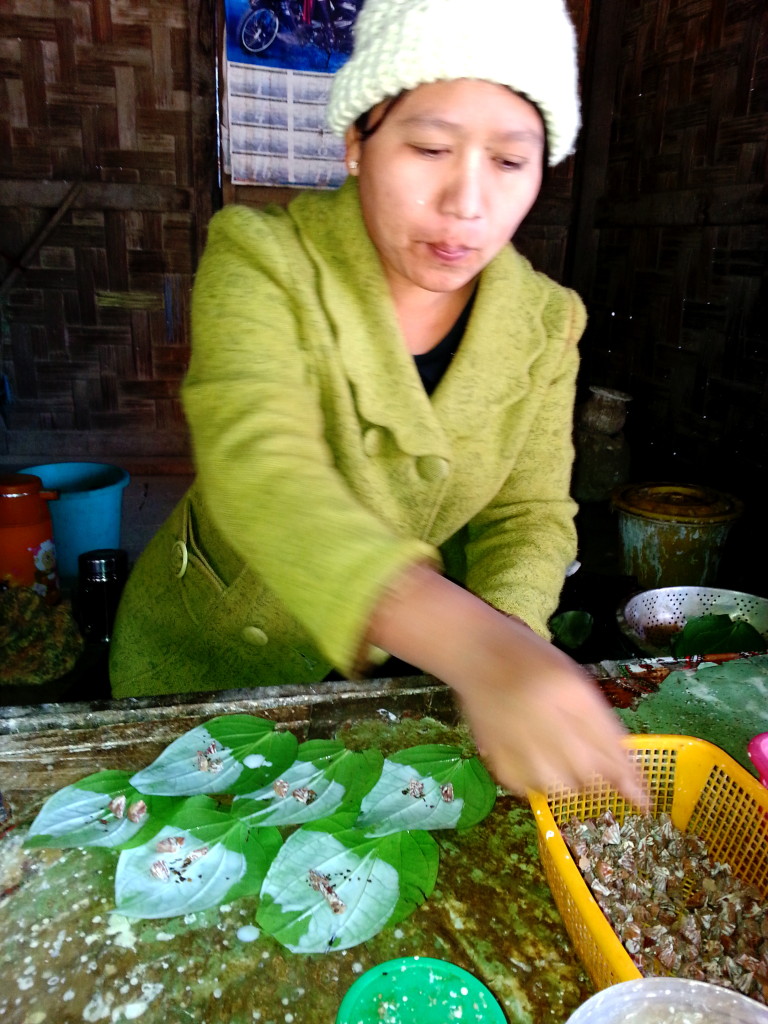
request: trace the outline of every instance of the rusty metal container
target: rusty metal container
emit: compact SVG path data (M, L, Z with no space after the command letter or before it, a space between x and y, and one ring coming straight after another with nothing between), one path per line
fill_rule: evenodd
M613 491L611 505L618 513L623 573L634 576L643 589L674 586L705 586L715 583L723 549L732 525L742 514L744 504L737 498L705 486L659 482L622 485Z

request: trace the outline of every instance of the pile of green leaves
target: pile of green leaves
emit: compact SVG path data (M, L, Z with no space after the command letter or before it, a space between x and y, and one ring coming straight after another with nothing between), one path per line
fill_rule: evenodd
M433 744L410 747L385 757L377 750L352 751L336 740L299 742L291 732L276 732L272 721L238 714L217 717L175 739L149 766L134 774L113 770L93 774L51 795L30 827L26 847L108 847L120 851L115 874L115 909L132 918L162 918L204 910L244 896L259 896L256 923L290 950L305 953L345 949L369 939L385 926L402 921L431 894L436 883L439 853L430 829L468 828L486 817L495 802L496 786L479 759L449 745Z
M728 654L746 652L762 652L768 650L765 638L748 622L740 619L732 619L729 615L712 613L690 618L681 631L673 635L670 641L670 648L673 655L678 658L716 654Z

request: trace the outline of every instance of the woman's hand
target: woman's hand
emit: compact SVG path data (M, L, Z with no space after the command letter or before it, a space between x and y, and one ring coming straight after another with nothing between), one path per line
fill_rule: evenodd
M584 669L517 620L506 616L425 566L411 568L374 612L367 640L445 681L457 692L480 752L499 783L521 796L529 789L545 790L555 782L578 790L597 772L637 806L644 808L647 800L638 776L621 744L623 726Z
M636 773L620 741L624 733L619 720L588 675L568 657L520 624L516 624L520 635L514 641L516 650L505 673L492 672L479 674L463 683L452 684L458 693L479 750L498 782L519 795L530 789L545 790L555 782L576 790L588 783L593 773L598 772L638 807L645 807L646 799Z

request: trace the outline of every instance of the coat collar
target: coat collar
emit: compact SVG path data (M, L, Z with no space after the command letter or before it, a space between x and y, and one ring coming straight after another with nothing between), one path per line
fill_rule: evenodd
M335 328L338 350L352 386L359 414L370 424L385 427L393 433L401 450L415 456L431 454L448 457L454 440L483 430L485 419L523 396L529 387L529 366L547 342L536 298L547 290L534 287L537 276L510 244L483 270L467 331L449 369L430 400L423 387L413 359L405 345L378 255L367 233L360 210L356 179L349 178L339 190L329 193L305 193L289 207L318 273L320 297Z

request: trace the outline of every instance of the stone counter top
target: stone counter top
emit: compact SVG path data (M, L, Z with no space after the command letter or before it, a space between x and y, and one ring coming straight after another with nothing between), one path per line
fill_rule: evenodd
M108 850L23 850L24 830L49 794L91 773L107 769L137 770L149 764L172 740L195 725L222 714L248 713L267 718L303 739L331 737L356 726L375 730L384 751L392 743L447 742L462 727L450 690L431 677L419 676L166 697L4 707L0 711L0 966L6 984L0 992L0 1019L9 1024L62 1024L139 1019L146 1024L248 1024L332 1024L344 993L361 972L388 959L416 954L448 959L475 973L495 993L511 1024L562 1024L593 991L555 907L538 859L535 822L527 803L502 794L488 819L466 832L435 832L441 857L436 891L411 917L349 951L305 956L290 953L268 936L252 935L256 900L245 898L204 913L159 920L130 920L115 912L112 885L117 854ZM634 731L706 733L739 759L741 704L763 688L768 658L738 658L739 669L666 659L603 663L586 666ZM729 687L729 708L710 714L717 686ZM701 713L689 708L688 692L703 692Z
M109 768L137 769L146 766L171 740L194 725L223 713L246 712L269 718L303 739L365 729L365 743L388 751L426 742L455 742L462 729L449 690L432 679L419 677L363 683L329 683L314 687L288 687L163 699L5 709L0 719L0 786L4 795L4 822L0 829L0 961L0 1018L7 1024L76 1024L80 1022L140 1020L146 1024L333 1024L342 996L362 972L383 961L416 954L455 962L483 980L500 1002L511 1024L562 1024L593 991L554 905L538 858L535 821L527 803L502 794L488 818L467 831L444 830L433 834L439 846L440 864L435 892L410 917L351 950L304 956L292 953L254 927L256 899L247 897L208 911L160 920L131 920L115 912L113 882L117 852L96 848L68 850L23 849L26 826L47 795L92 772Z

